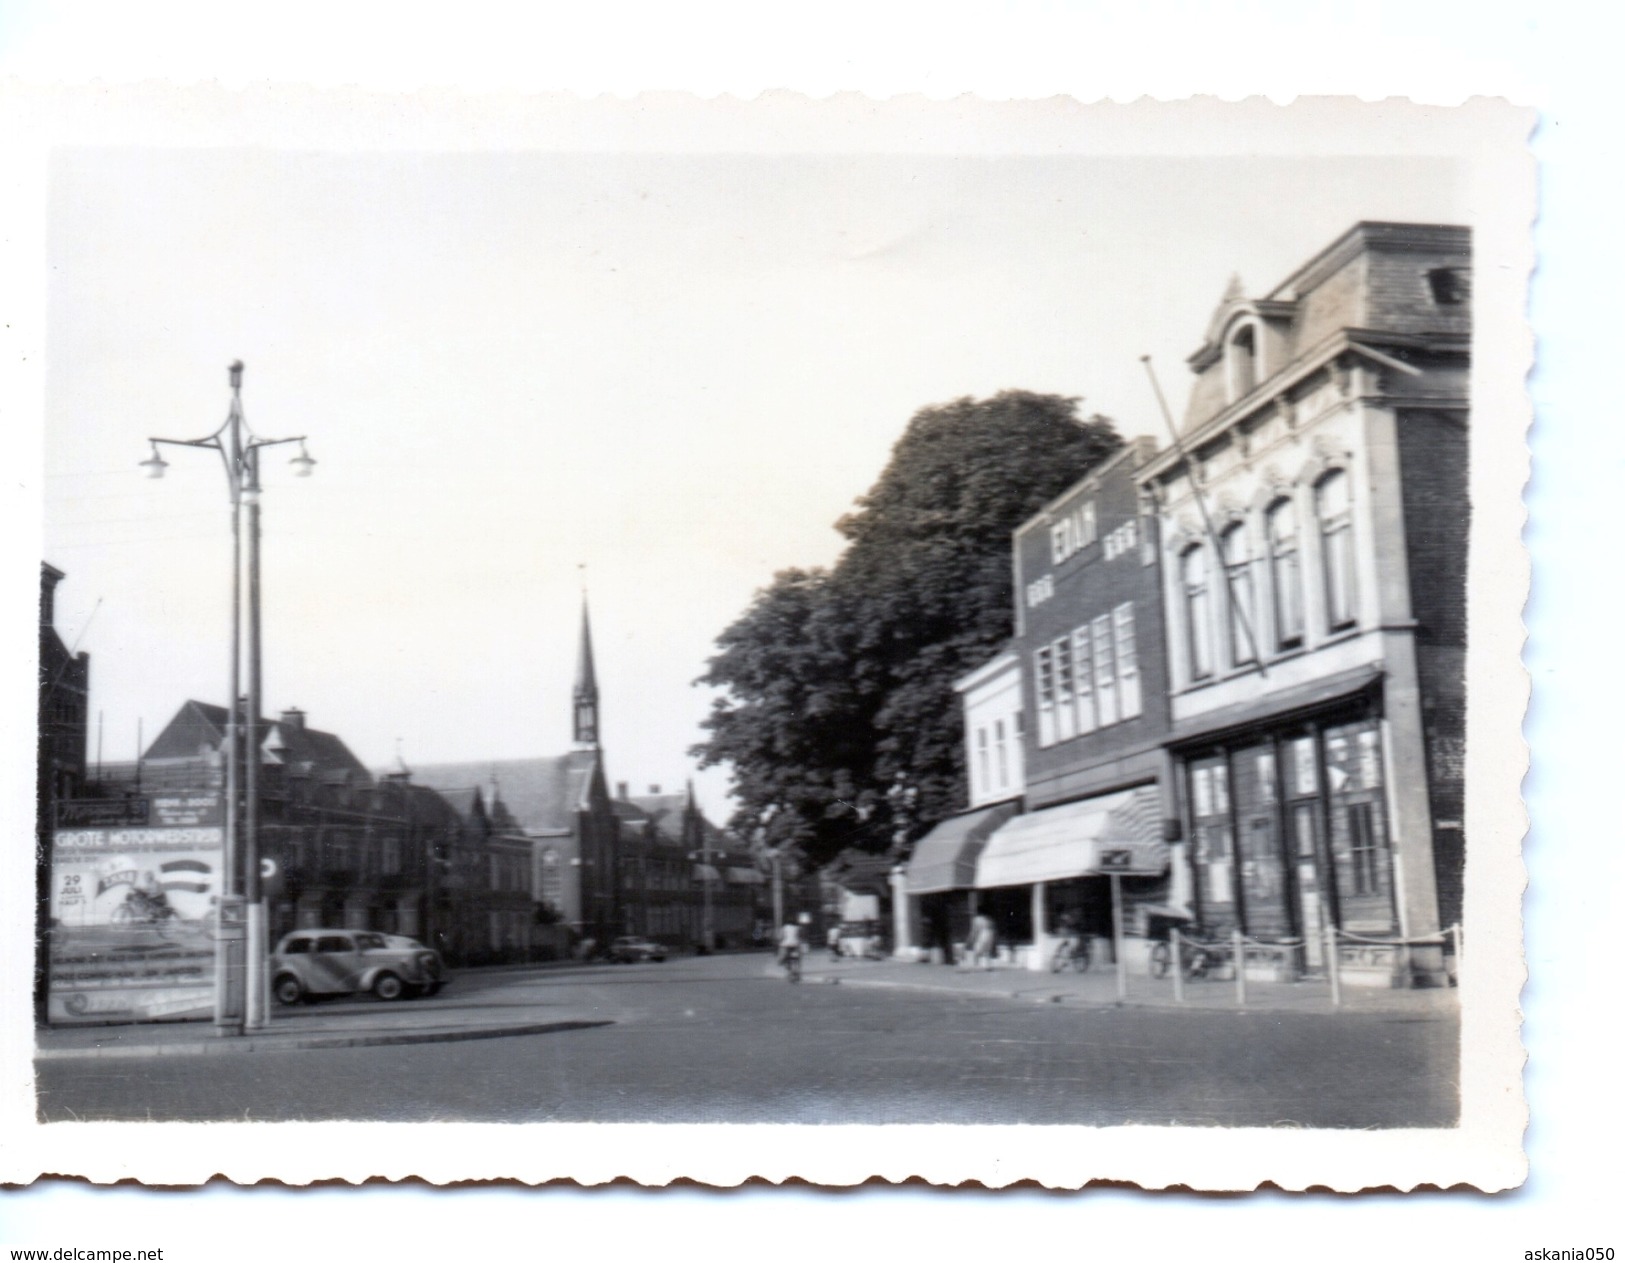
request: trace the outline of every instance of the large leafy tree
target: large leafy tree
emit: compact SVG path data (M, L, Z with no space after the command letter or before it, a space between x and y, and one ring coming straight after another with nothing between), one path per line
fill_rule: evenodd
M986 400L963 399L922 409L911 420L876 484L836 526L850 543L833 569L783 571L721 636L701 682L722 690L705 724L710 737L695 750L705 765L729 764L739 807L733 827L801 850L815 864L850 846L877 852L900 846L964 804L961 711L952 681L988 659L1011 634L1010 536L1014 528L1119 446L1121 441L1107 418L1079 418L1076 399L1008 390Z

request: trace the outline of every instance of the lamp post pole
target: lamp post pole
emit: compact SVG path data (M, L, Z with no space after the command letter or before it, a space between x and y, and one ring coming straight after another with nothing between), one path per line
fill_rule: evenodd
M266 915L260 883L259 767L261 695L259 450L266 447L298 442L300 451L290 462L297 476L308 476L315 463L305 448L305 436L266 440L254 435L244 420L241 397L243 363L235 360L228 370L232 396L227 418L215 432L204 438L189 440L149 438L152 456L142 463L151 478L161 478L167 466L159 452L159 445L212 449L220 455L227 478L232 520L232 595L227 746L223 892L217 950L215 1022L221 1035L263 1028L268 1018ZM241 696L243 596L243 509L247 509L248 630L248 697ZM238 899L246 904L244 923L246 956L241 968L244 996L239 1004L231 942L240 938L234 919Z

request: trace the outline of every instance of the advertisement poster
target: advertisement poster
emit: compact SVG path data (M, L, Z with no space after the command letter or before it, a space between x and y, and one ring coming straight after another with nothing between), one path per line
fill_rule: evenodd
M117 801L71 801L60 804L52 858L48 1021L59 1024L202 1018L212 1015L214 986L214 912L222 889L224 833L220 795L212 793L180 793Z

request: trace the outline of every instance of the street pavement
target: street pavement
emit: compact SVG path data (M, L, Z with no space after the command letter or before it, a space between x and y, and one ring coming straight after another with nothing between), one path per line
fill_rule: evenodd
M706 1122L1183 1124L1325 1127L1450 1126L1457 1115L1458 1024L1454 992L1349 992L1336 1010L1323 987L1250 984L1244 1009L1231 982L1194 982L1176 1007L1169 983L1134 977L1128 1004L1118 1005L1112 974L1045 976L1006 969L983 973L893 962L809 960L804 984L790 987L765 953L621 966L462 972L441 996L389 1006L364 998L278 1011L267 1034L220 1040L203 1024L42 1031L37 1064L39 1115L48 1122L74 1119Z

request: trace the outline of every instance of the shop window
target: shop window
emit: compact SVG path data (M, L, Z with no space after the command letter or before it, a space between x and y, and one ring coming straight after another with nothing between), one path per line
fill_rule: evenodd
M1233 846L1226 767L1222 760L1212 760L1193 765L1190 776L1192 809L1194 820L1194 857L1204 918L1210 922L1229 919L1234 902L1233 867Z
M1091 621L1091 627L1094 673L1094 685L1099 725L1103 727L1117 722L1120 717L1117 678L1114 656L1111 617L1103 614Z
M1283 650L1301 646L1304 629L1303 599L1296 510L1291 499L1283 498L1274 502L1266 512L1267 535L1269 544L1275 639L1277 648Z
M1229 527L1220 538L1225 570L1229 616L1229 649L1232 666L1242 666L1256 659L1253 631L1254 605L1250 550L1245 525L1238 522Z
M1330 798L1330 838L1335 883L1345 928L1365 932L1387 933L1398 927L1392 888L1391 860L1381 790L1380 732L1374 719L1329 728L1324 736L1325 769Z
M1134 609L1132 602L1126 602L1114 608L1113 619L1118 693L1121 717L1127 719L1139 716L1142 711L1141 686L1136 643Z
M1316 512L1320 533L1328 625L1333 631L1348 627L1355 623L1355 563L1353 547L1350 480L1344 471L1333 471L1320 480L1315 487Z
M1207 557L1204 548L1197 546L1186 551L1181 557L1181 571L1188 653L1187 662L1193 680L1205 679L1213 673L1211 605Z
M1291 933L1285 867L1282 853L1275 784L1276 764L1272 747L1266 746L1236 752L1233 762L1235 770L1234 801L1240 832L1240 873L1247 932L1261 936L1283 936Z
M1035 682L1038 710L1038 743L1040 747L1046 747L1055 743L1055 682L1051 647L1046 645L1035 651Z
M1382 851L1377 842L1373 822L1372 804L1363 802L1349 805L1346 810L1350 836L1350 868L1351 872L1350 893L1354 895L1366 895L1379 893L1379 859Z
M1063 741L1071 738L1077 734L1074 686L1073 661L1070 636L1063 636L1055 641L1052 646L1055 682L1055 713L1056 741Z
M1090 626L1086 624L1075 629L1072 635L1073 658L1075 667L1075 682L1078 733L1088 733L1094 731L1099 722L1095 685L1096 672L1094 665L1093 644Z
M1318 792L1317 758L1314 739L1311 735L1292 739L1289 745L1289 757L1290 791L1293 796L1308 796Z

